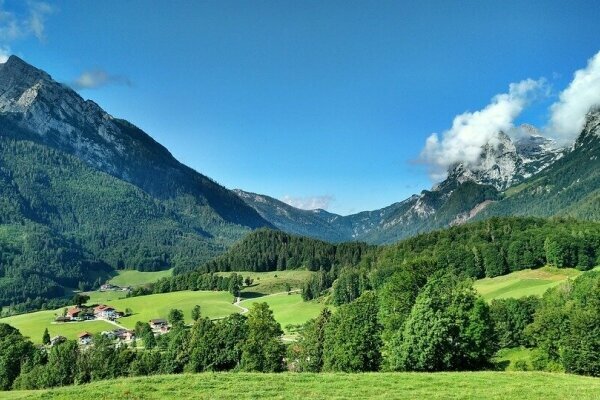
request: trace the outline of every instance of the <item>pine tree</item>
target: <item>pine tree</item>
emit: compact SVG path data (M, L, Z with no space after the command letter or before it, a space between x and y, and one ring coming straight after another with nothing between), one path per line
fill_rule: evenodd
M44 331L42 339L42 343L46 345L49 345L51 341L50 335L48 330L47 327Z

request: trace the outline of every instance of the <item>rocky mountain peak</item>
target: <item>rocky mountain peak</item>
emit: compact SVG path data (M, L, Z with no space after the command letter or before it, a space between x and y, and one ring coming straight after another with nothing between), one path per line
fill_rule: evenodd
M583 129L581 133L574 144L574 148L582 147L596 141L600 138L600 106L595 106L586 114L585 123Z
M512 139L509 135L501 131L482 147L480 158L476 164L457 163L450 168L447 179L434 187L434 190L450 191L459 184L469 181L492 186L501 191L539 172L564 155L564 150L558 149L553 140L544 137L536 127L525 124L517 128L516 139Z

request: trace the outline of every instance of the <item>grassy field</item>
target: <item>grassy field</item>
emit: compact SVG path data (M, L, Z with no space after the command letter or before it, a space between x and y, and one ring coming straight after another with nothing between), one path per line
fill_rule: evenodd
M183 310L187 323L191 321L191 310L197 304L201 306L202 314L211 318L223 317L241 310L232 304L233 298L228 292L189 291L168 293L119 299L107 303L119 310L132 309L134 314L129 317L119 319L118 323L128 328L133 328L137 321L147 321L153 318L166 318L170 309L175 308ZM83 331L88 331L92 333L115 329L115 326L103 321L92 321L57 324L53 322L56 315L63 314L61 309L19 315L1 319L0 322L14 326L36 343L40 343L44 329L48 328L51 336L60 335L70 338L75 338L77 334ZM109 294L114 296L116 292L107 292L96 295L100 297Z
M41 343L44 330L47 327L51 336L61 335L74 340L79 332L87 331L94 333L115 329L115 326L105 321L90 321L74 323L54 323L53 321L56 315L62 315L62 309L58 310L52 310L42 311L0 319L0 323L6 323L18 329L23 335L28 337L35 343Z
M121 270L117 271L117 275L108 281L111 284L123 287L124 286L140 286L145 284L154 282L161 278L168 277L172 275L172 269L167 270L152 272L143 272L135 270Z
M582 273L578 270L570 268L543 267L535 270L530 269L519 271L506 275L493 278L486 278L476 281L474 285L475 289L482 295L485 300L490 301L494 299L507 298L518 298L530 295L535 295L540 296L547 290L552 287L556 286L570 278L575 278Z
M269 374L229 373L211 373L131 378L97 382L87 385L61 388L45 391L0 392L0 399L140 399L302 399L471 399L494 400L529 399L562 400L567 399L588 400L597 399L600 392L600 379L573 375L526 372L469 372L463 373L398 373L322 374L294 373Z
M179 309L183 311L187 323L191 321L191 311L195 305L200 305L201 309L202 315L212 318L219 318L241 311L232 304L233 300L233 296L228 292L216 291L182 291L129 298L114 301L110 305L120 310L127 308L131 308L134 313L132 316L119 319L119 323L132 329L137 321L142 321L146 322L153 318L166 318L170 309Z
M251 308L252 304L256 302L266 302L273 311L274 316L287 333L290 333L285 327L289 325L297 325L302 324L312 318L317 316L326 305L315 301L305 302L302 300L301 295L297 293L289 295L285 294L278 294L242 301L240 305L247 308Z
M523 347L518 347L516 348L508 348L499 350L494 358L494 363L500 368L507 371L516 371L515 364L520 361L526 363L531 370L531 359L533 350Z
M241 275L245 278L248 276L254 280L253 284L249 287L244 287L242 291L242 297L247 298L277 293L282 292L286 290L286 282L293 289L298 289L315 273L307 270L288 270L284 271L264 272L250 272L246 271L236 272L237 274ZM234 272L227 272L217 274L227 276Z

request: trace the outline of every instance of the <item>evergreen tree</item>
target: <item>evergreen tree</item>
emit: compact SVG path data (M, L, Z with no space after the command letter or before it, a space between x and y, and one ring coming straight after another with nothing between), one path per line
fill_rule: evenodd
M42 343L46 345L49 345L51 340L49 332L47 328L45 328L42 339Z
M331 311L325 307L317 318L309 320L302 329L298 343L299 350L297 355L299 371L308 372L321 372L323 365L323 348L325 337L325 330L332 317Z

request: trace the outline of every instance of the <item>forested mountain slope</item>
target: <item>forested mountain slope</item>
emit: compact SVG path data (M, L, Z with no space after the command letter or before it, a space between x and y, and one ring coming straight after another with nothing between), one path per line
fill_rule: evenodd
M184 203L180 206L199 215L207 231L214 230L217 235L220 226L230 224L248 228L254 228L268 225L260 216L233 193L206 177L180 163L162 146L141 130L126 121L112 117L92 101L83 99L72 89L55 81L46 73L32 66L15 56L11 56L6 63L0 65L0 111L1 135L27 139L39 142L75 156L94 168L110 174L135 185L157 198Z
M0 65L0 223L2 254L0 261L0 305L67 295L76 287L88 288L105 280L114 268L133 268L143 270L156 270L174 267L193 268L216 256L253 229L270 225L233 193L175 160L167 150L139 129L125 121L113 118L93 102L84 100L70 88L55 81L46 73L12 55L7 62Z

